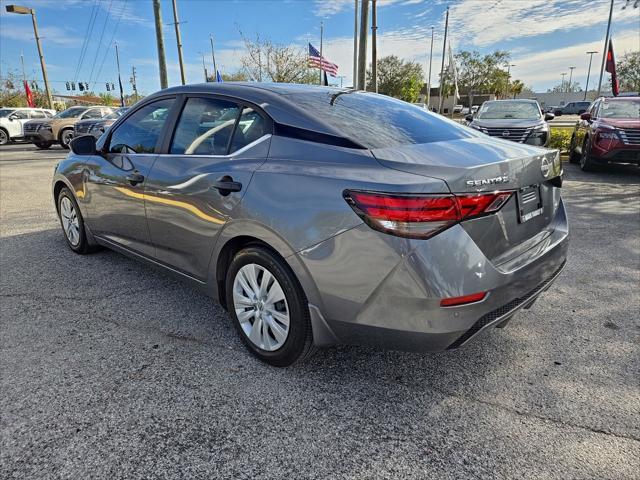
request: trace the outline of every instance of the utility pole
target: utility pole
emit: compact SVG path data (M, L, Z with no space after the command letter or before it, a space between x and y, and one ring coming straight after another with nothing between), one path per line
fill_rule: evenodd
M160 0L153 0L154 19L155 21L156 39L158 55L158 59L160 82L161 89L166 89L168 86L167 67L166 62L162 20Z
M603 55L600 73L599 77L598 90L597 88L596 98L600 97L603 76L606 60L608 49L610 30L612 19L613 8L614 4L614 0L611 0L607 27L604 45Z
M561 73L562 80L561 81L561 93L563 94L562 97L562 103L564 106L566 96L565 93L565 86L564 82L565 76L568 74L564 73Z
M323 23L321 20L320 25L320 68L319 85L323 85L323 61L324 63L323 54Z
M213 37L211 34L210 36L211 50L213 65L214 71L213 76L215 81L217 81L217 69L215 57L214 48L214 42Z
M121 107L124 107L125 105L123 91L123 87L121 77L120 69L119 52L117 43L116 42L115 47L117 65L118 79L119 85L120 99Z
M358 0L355 0L354 19L354 31L353 54L353 87L356 88L357 83L358 61Z
M590 72L592 64L593 54L599 53L596 51L588 51L590 52L586 52L590 57L588 69L587 79L586 80L585 91L583 100L586 101L587 97L588 88L590 76Z
M139 101L138 100L137 82L136 77L136 70L135 66L132 66L132 76L130 80L134 94L135 102Z
M367 44L368 28L369 0L362 0L361 4L360 27L360 32L358 56L357 89L360 90L366 90L366 66Z
M183 56L182 47L181 37L180 32L177 7L176 0L172 0L174 21L178 53L179 67L180 65L181 81L182 85L186 84Z
M48 103L50 109L54 109L53 101L46 68L46 64L43 53L39 36L35 11L34 9L16 5L7 5L5 10L9 13L24 14L30 14L32 18L33 28L39 56Z
M372 24L371 28L372 32L372 90L376 93L378 92L377 77L377 0L372 0Z
M438 113L441 114L444 100L443 95L444 73L444 69L446 53L446 48L448 28L449 10L448 6L446 12L445 26L443 46L442 60L440 76L439 95L439 100Z
M428 81L428 85L427 98L426 105L427 103L427 108L430 112L430 100L431 84L432 62L433 51L434 35L434 26L431 26L431 37L430 54L429 58Z

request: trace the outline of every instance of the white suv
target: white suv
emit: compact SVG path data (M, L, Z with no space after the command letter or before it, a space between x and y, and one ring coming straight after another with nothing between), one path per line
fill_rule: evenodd
M24 137L23 127L26 122L33 119L43 119L52 117L56 113L54 110L37 108L16 108L6 107L0 109L0 145L4 145L13 140L17 140Z

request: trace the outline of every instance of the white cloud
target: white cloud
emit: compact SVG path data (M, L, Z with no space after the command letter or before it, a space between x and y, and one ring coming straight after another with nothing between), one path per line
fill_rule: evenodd
M314 15L321 17L329 17L346 10L353 11L355 4L355 0L315 0L316 10ZM377 4L378 8L385 7L396 4L405 5L410 5L423 3L427 0L378 0ZM360 12L361 5L363 0L359 0L358 7L358 11Z
M54 26L46 26L39 28L39 33L41 38L46 39L46 42L66 46L77 45L77 38L75 34L65 29ZM27 26L16 24L7 25L5 22L0 30L0 35L7 38L32 43L34 35L29 21Z

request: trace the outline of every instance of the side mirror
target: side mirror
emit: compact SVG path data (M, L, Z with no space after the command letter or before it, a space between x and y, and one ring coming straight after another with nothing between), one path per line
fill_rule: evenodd
M469 114L465 116L465 120L471 122L473 119L473 115Z
M548 112L546 114L545 112L544 119L546 121L550 121L554 119L555 117L556 116L552 113Z
M96 144L96 140L94 136L90 135L84 135L79 137L73 138L70 143L70 148L72 152L78 155L97 155Z
M587 112L585 112L580 115L580 119L583 120L587 121L591 121L591 114Z
M16 120L17 117L14 115L10 115L8 118L9 121L13 121Z

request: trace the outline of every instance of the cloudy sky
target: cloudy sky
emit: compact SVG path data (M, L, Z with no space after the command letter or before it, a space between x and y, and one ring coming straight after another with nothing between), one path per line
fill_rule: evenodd
M380 56L395 54L405 59L420 62L427 74L432 25L435 33L433 65L434 81L440 64L446 6L450 7L450 37L454 51L469 50L488 52L499 49L511 51L512 75L540 92L560 83L561 73L569 71L568 66L575 66L574 79L584 87L588 63L587 51L594 50L601 52L594 59L594 71L599 69L610 0L378 0L378 48ZM178 0L179 11L188 82L201 82L203 77L201 52L205 54L208 69L212 71L209 35L214 35L218 68L229 73L239 68L242 49L240 31L250 38L258 34L275 42L298 44L302 50L309 41L319 48L320 21L324 23L324 52L326 57L338 65L345 85L350 85L352 76L354 0ZM113 43L118 41L125 89L130 90L128 82L132 65L137 69L139 90L149 94L158 89L157 57L151 0L19 0L24 4L36 9L49 75L55 90L65 91L65 81L81 81L93 83L96 91L105 91L104 82L117 82ZM30 19L26 16L5 13L6 0L0 0L0 75L20 71L20 52L24 55L27 77L40 80L41 76ZM640 9L623 8L628 0L615 0L612 33L618 57L625 51L640 50ZM170 84L178 84L179 77L171 1L161 0Z

